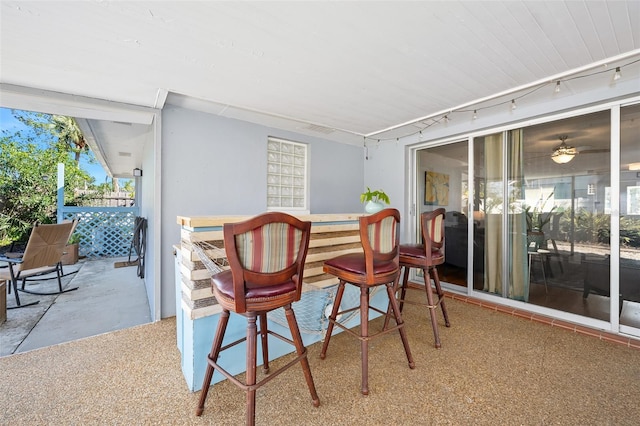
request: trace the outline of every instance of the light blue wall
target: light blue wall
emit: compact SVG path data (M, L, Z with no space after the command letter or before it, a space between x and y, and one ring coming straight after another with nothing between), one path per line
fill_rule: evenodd
M409 169L406 165L405 153L405 147L394 142L389 142L380 144L370 143L368 150L368 154L364 160L365 168L364 178L365 186L369 187L373 190L380 189L384 190L390 198L390 206L399 210L401 214L401 242L405 242L405 234L407 215L405 207L406 203L405 196L405 176L409 173Z
M193 110L166 105L162 113L162 144L161 181L162 236L161 251L162 289L161 314L163 318L175 315L175 290L173 246L180 242L180 228L176 221L176 216L239 215L254 215L265 211L267 198L266 179L267 137L272 136L309 144L310 164L310 214L362 212L359 196L364 186L363 147L343 144Z
M140 196L140 216L147 219L147 225L145 255L144 279L151 315L153 320L160 320L158 299L159 300L155 285L157 279L156 272L157 269L155 259L158 254L154 248L156 241L156 234L152 231L156 228L155 224L161 215L156 210L155 202L156 188L156 156L159 155L156 149L152 132L144 143L142 164L143 176L137 179L136 184L136 191Z
M179 215L190 216L232 214L256 214L266 210L266 142L268 135L310 144L311 165L310 185L311 199L311 213L349 213L363 211L358 197L366 186L376 189L384 189L391 198L391 206L400 209L402 219L401 242L410 241L417 216L411 214L412 195L410 189L412 183L410 149L426 142L457 136L463 138L507 125L524 125L532 118L556 114L619 98L638 95L638 79L622 84L608 85L577 93L534 100L522 99L515 111L505 108L486 110L478 120L471 120L471 114L454 114L451 123L432 126L418 134L376 144L369 141L367 157L362 148L266 127L259 125L168 105L162 111L162 317L175 315L175 301L172 246L179 242L179 227L174 219Z

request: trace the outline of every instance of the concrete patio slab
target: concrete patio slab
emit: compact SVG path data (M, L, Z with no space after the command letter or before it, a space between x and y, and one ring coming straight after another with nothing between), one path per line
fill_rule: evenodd
M151 322L150 312L143 280L137 277L135 267L114 268L115 262L124 260L119 258L110 258L97 260L82 260L78 264L64 267L63 288L79 287L77 290L57 295L45 296L20 293L22 304L37 300L41 301L37 305L8 310L6 322L0 326L0 356L4 356L49 346ZM50 291L58 288L55 279L28 284L29 288L36 291ZM8 307L15 306L14 294L8 294L7 299Z

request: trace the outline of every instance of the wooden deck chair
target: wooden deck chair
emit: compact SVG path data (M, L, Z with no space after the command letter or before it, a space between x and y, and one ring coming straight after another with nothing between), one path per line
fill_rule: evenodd
M77 224L76 220L57 224L41 224L34 227L29 238L24 253L14 254L9 254L5 256L0 256L0 261L8 263L8 268L0 270L0 280L10 281L9 292L13 286L16 302L16 306L9 309L33 305L39 303L38 301L27 304L21 304L18 292L22 292L41 295L54 295L76 290L77 287L63 290L61 278L63 275L61 258L64 254L65 247ZM55 272L58 283L58 291L48 292L36 292L24 288L27 278ZM21 279L23 285L18 289L18 283Z

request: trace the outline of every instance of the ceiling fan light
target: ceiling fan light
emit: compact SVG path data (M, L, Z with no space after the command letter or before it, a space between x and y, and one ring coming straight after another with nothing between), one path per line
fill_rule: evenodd
M565 164L569 162L574 158L575 154L572 154L564 152L554 152L551 157L554 162L560 164Z
M635 162L637 163L630 163L629 166L629 170L632 171L636 171L640 170L640 162Z
M565 164L571 161L577 153L577 151L574 147L566 145L564 141L567 137L561 137L562 142L560 146L557 147L551 155L551 159L555 162L559 164Z

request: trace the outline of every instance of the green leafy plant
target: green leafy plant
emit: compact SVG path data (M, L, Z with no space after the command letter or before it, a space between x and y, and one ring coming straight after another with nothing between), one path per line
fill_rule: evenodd
M55 223L58 192L57 180L58 164L62 163L65 167L64 198L65 205L71 205L78 202L75 192L75 188L81 188L94 180L86 171L82 170L75 159L79 151L72 150L67 143L68 139L62 133L62 127L58 128L52 115L12 111L15 117L27 126L21 130L3 129L0 133L0 241L7 242L27 241L34 223Z
M379 203L390 204L390 200L387 194L382 190L377 190L373 191L367 186L367 191L362 193L360 197L361 204L366 202L371 201Z
M79 244L81 240L81 238L80 234L75 233L71 235L71 236L69 239L67 244L71 245L72 244Z
M610 227L611 219L609 214L595 213L583 208L581 208L576 212L573 238L577 242L596 244L610 244Z
M548 212L544 212L544 207L549 199L554 195L552 191L547 197L542 204L540 208L536 207L526 206L524 210L526 215L527 227L527 232L537 231L541 231L545 225L551 221L553 213L556 210L557 206L553 206Z

